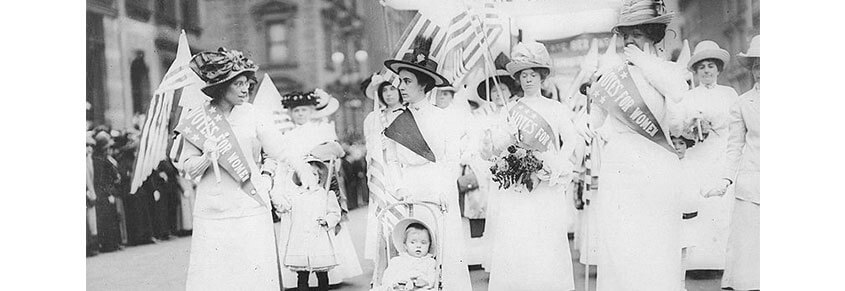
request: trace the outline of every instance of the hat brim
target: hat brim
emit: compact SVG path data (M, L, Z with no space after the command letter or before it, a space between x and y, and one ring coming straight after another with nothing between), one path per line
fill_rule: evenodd
M516 79L515 75L521 71L526 69L533 68L543 68L548 69L551 73L551 66L534 63L515 61L513 61L506 64L506 69L509 74L515 79Z
M642 20L629 20L617 23L612 29L612 31L616 31L619 27L634 26L644 24L650 24L654 23L659 24L669 24L674 17L674 13L668 13L660 16Z
M244 73L249 72L255 73L258 69L247 69L231 73L225 78L216 82L212 83L206 83L206 84L202 89L201 87L201 91L207 95L209 94L208 89L211 89L210 88L228 81Z
M436 254L438 247L434 229L433 229L426 223L418 219L414 218L406 218L399 221L393 228L391 235L392 241L394 246L398 252L403 253L407 253L404 244L404 239L405 231L410 224L415 223L419 223L427 228L430 236L430 241L429 254Z
M435 81L434 87L440 87L449 86L450 82L446 78L439 74L429 69L409 62L398 60L386 60L384 63L385 66L394 73L398 75L401 69L408 69L420 72L429 76Z
M738 52L737 57L746 58L760 58L760 56L759 52L750 52L749 54L743 53L739 53Z
M339 101L335 98L331 98L326 106L320 109L318 109L313 113L312 118L321 118L326 117L334 113L338 110L340 106Z
M688 69L691 71L696 71L693 67L695 64L703 60L710 59L717 59L722 61L724 66L729 63L730 57L729 53L723 49L709 49L693 55L688 63Z
M491 89L495 85L494 78L497 78L499 81L499 83L510 83L515 86L516 82L512 76L506 72L502 72L502 73L485 79L480 81L476 86L476 92L479 99L486 101L491 101L489 99L488 86L485 84L489 83Z

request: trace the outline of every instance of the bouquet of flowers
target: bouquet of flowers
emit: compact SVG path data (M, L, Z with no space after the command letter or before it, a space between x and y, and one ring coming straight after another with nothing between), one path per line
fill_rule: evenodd
M510 145L504 155L493 159L493 165L490 169L493 175L493 180L498 183L500 189L507 189L516 186L524 186L529 192L533 190L539 173L543 168L543 161L536 156L534 150L527 149L518 145Z

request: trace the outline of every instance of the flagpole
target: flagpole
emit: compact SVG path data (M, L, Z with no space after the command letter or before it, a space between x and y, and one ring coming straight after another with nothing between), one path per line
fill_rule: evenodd
M486 31L484 28L483 22L475 15L471 15L472 19L478 21L478 24L481 29L481 37L485 47L483 52L485 64L485 73L489 74L488 64L492 65L492 69L493 71L491 75L487 75L493 77L494 86L498 93L499 97L503 99L503 107L507 108L507 99L503 94L499 85L498 80L495 76L495 63L492 58L492 53L490 50L490 44L486 36ZM469 8L466 13L470 14ZM487 83L486 78L485 79L485 83ZM488 95L489 93L489 86L488 88Z

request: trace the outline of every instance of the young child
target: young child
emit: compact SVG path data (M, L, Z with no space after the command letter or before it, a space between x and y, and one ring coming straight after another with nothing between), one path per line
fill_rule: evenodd
M682 264L683 272L681 272L681 278L682 286L685 286L687 260L690 252L695 246L697 240L699 240L696 230L697 227L695 218L698 216L698 201L702 198L697 195L697 188L692 177L693 173L690 172L691 167L687 166L687 160L684 159L686 151L696 143L694 141L681 136L672 136L671 139L677 155L681 161L681 169L685 178L683 187L682 206L682 223L681 236L682 258Z
M316 274L318 281L318 291L329 290L328 271L339 264L334 249L331 232L340 220L340 207L334 194L323 187L328 176L328 167L322 162L315 159L308 160L319 185L304 185L296 175L294 175L294 183L298 185L297 190L292 195L288 195L287 200L292 222L289 236L285 246L285 255L282 261L285 267L297 273L297 290L302 291L309 290L308 280L311 272Z
M393 243L400 255L389 260L388 266L384 273L382 281L382 290L406 291L417 290L430 290L434 289L436 274L436 261L431 253L436 247L429 229L421 220L409 218L399 222L394 229L392 237Z

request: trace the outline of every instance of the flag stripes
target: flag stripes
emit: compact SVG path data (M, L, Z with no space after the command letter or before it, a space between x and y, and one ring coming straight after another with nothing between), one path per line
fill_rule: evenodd
M142 131L134 172L130 193L134 193L164 158L166 153L166 148L169 142L168 138L169 122L175 91L155 94L151 102Z
M504 19L495 11L490 3L484 5L484 8L465 11L453 18L452 23L458 25L453 25L449 27L450 34L446 47L450 50L450 54L455 56L450 59L447 62L451 67L444 72L451 81L455 84L460 84L467 74L476 64L482 57L488 54L489 46L497 40L503 34L505 27Z
M385 185L383 182L385 178L383 167L376 159L370 158L368 162L368 185L376 207L376 213L379 213L389 205L398 202L398 200L387 192ZM391 208L383 217L381 221L387 225L393 225L407 216L403 211L397 208Z
M406 28L401 37L398 44L394 49L391 56L394 59L401 59L404 55L412 50L414 40L418 37L424 37L431 38L432 42L428 57L436 62L440 62L447 49L444 45L447 39L446 30L434 23L429 19L417 13ZM382 68L380 73L390 83L398 87L398 76L386 68Z

